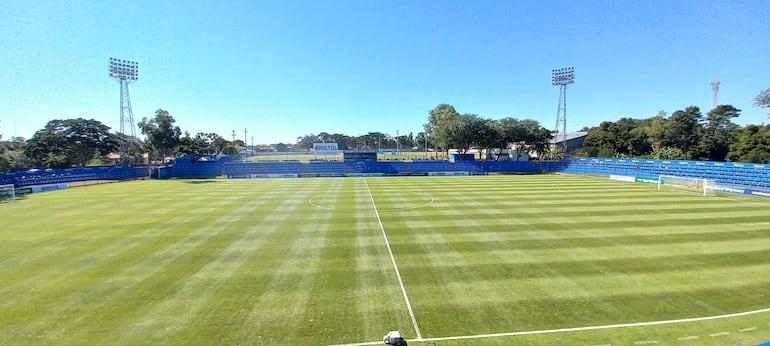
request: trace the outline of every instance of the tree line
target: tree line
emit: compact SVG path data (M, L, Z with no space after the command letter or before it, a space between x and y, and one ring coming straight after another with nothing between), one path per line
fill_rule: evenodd
M323 132L298 137L295 149L303 150L310 149L315 142L337 143L340 150L357 149L394 149L422 151L428 149L439 151L455 150L465 154L470 148L483 149L506 149L512 144L526 151L547 152L552 137L551 132L540 125L537 121L529 119L520 120L511 116L496 120L485 118L475 114L461 114L450 104L440 104L428 112L428 121L424 126L424 131L393 136L385 133L373 132L357 136L349 136L344 134Z
M124 150L127 155L121 158L122 163L136 165L150 162L162 162L164 158L186 155L237 155L246 144L240 139L229 141L215 133L199 133L192 135L176 125L176 119L166 110L158 109L152 117L144 117L137 125L145 140L111 132L109 127L94 119L56 119L49 122L29 139L19 138L3 141L0 136L0 172L36 168L63 168L110 164L106 157ZM441 104L429 112L428 122L423 132L392 135L380 132L371 132L356 136L324 132L297 137L296 144L277 143L267 147L251 149L270 151L308 151L316 142L335 142L341 150L358 149L442 150L457 149L463 152L474 146L503 148L508 143L519 143L539 152L546 149L550 133L533 120L519 120L511 117L498 120L485 119L474 114L459 114L451 105Z
M462 114L458 113L454 107L448 104L440 104L429 112L428 121L424 126L426 135L432 142L437 150L455 149L462 154L473 148L486 150L497 149L501 151L513 146L520 152L536 152L540 157L550 151L549 141L553 138L551 131L540 125L538 121L530 119L521 120L513 117L507 117L497 120L485 118L475 114L466 113Z
M629 157L663 159L675 159L770 163L770 125L748 125L744 127L739 126L732 121L740 115L741 110L729 105L720 105L703 115L698 107L693 106L674 111L670 116L662 110L656 116L646 119L622 118L614 122L606 121L595 127L587 130L588 134L581 148L571 153L577 156L602 157ZM753 105L763 108L770 108L770 88L760 92L753 100Z
M152 117L144 117L137 125L145 139L141 140L120 134L111 133L109 127L94 119L56 119L49 122L29 139L16 137L5 141L0 133L0 172L34 168L57 168L80 167L92 164L108 164L104 157L125 149L127 156L120 159L129 164L141 164L149 161L162 162L164 158L185 155L236 155L246 143L236 139L229 141L215 133L198 133L194 135L182 131L168 111L159 108ZM674 111L670 116L664 111L648 119L622 118L616 121L606 121L590 129L582 147L570 154L581 156L608 157L629 157L770 163L770 125L756 125L738 126L733 121L742 111L730 105L719 105L704 115L696 106ZM428 112L428 118L421 132L395 136L377 131L355 136L324 132L297 137L296 144L279 143L260 150L281 151L308 151L315 142L336 142L341 149L407 149L444 151L455 149L462 153L472 148L483 149L498 149L515 148L520 152L534 152L541 157L552 157L563 154L550 147L553 133L534 120L509 117L491 119L470 113L461 114L450 104L440 104ZM754 100L755 107L770 108L770 87L758 94Z
M16 137L3 141L0 136L0 172L4 172L31 168L65 168L109 164L106 155L120 153L121 146L128 155L120 159L123 164L143 164L149 161L162 161L164 157L191 154L204 155L233 154L237 153L237 147L243 145L242 141L231 142L214 133L183 134L180 128L175 125L176 121L166 110L158 109L152 118L145 117L137 125L141 132L145 137L144 141L118 133L111 133L109 127L94 119L57 119L49 121L42 129L37 131L30 139Z
M741 111L731 105L719 105L704 115L698 107L692 106L673 112L669 117L663 110L653 117L645 119L622 118L614 122L606 121L589 130L582 147L572 153L577 156L600 157L633 157L640 158L727 161L765 163L770 162L770 126L753 125L739 126L732 121L739 116Z

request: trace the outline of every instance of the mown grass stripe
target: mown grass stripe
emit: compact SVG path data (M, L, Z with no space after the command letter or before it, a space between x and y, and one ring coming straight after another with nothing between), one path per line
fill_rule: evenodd
M204 309L210 306L212 298L241 267L254 250L259 248L263 242L276 228L269 225L257 224L250 224L249 212L274 203L281 203L279 199L267 199L259 196L263 194L269 195L269 190L248 198L244 196L236 203L237 207L233 209L233 216L224 220L219 219L210 220L225 232L231 233L232 237L227 239L220 249L214 248L214 253L210 260L196 272L189 276L185 282L175 291L162 301L151 306L139 316L135 322L121 329L121 338L115 341L119 343L126 343L140 335L147 334L142 331L147 327L164 330L162 334L155 333L154 337L162 340L166 338L166 334L173 335L180 326L185 326Z
M271 276L265 277L266 286L256 298L243 324L245 328L253 329L257 334L250 338L268 344L286 344L299 343L303 333L307 332L303 327L308 321L301 319L308 304L312 299L310 295L315 275L323 268L319 266L321 247L317 245L323 242L328 231L330 214L324 213L324 219L328 222L319 222L311 224L293 224L281 223L278 232L284 232L282 241L284 250L279 260L277 269ZM304 202L308 200L308 192L312 193L315 191L311 185L305 189L295 190L292 197L293 202L287 201L281 208L284 220L303 215L300 209L305 206ZM323 192L334 197L339 190L339 185L329 190ZM296 292L287 296L286 292Z
M100 343L211 344L311 344L379 340L386 331L399 328L411 338L416 337L398 287L370 198L374 199L425 340L439 337L545 330L720 314L765 308L770 261L764 251L770 244L770 221L765 212L770 203L761 199L710 197L655 190L654 186L575 176L525 176L367 178L373 197L369 197L362 179L307 179L150 181L79 188L29 196L12 205L0 205L0 213L13 210L0 229L0 295L4 313L0 315L0 344L56 343L69 344L85 340ZM596 343L628 344L641 340L677 341L677 337L717 332L767 324L770 317L747 315L735 322L712 321L701 327L651 327L641 336L615 331L574 334L517 336L516 342L537 344ZM761 329L751 333L734 333L719 340L740 342L770 334ZM318 209L307 202L318 195L333 209ZM429 195L432 203L413 208ZM491 338L488 345L514 340ZM121 208L116 195L129 196Z
M1 289L0 293L5 294L10 290L21 291L29 293L39 291L43 294L47 291L55 290L59 292L66 286L60 284L73 277L90 277L94 271L100 275L114 271L112 259L118 259L123 254L128 254L130 260L136 258L131 252L136 246L154 246L149 242L174 229L178 221L185 220L184 216L166 217L164 222L157 223L137 233L135 227L127 230L118 230L118 236L114 238L115 243L105 243L105 239L99 237L86 241L79 247L60 247L56 246L45 250L41 256L31 256L37 260L30 262L24 262L25 266L13 268L0 278L0 282L13 279L12 283L4 284ZM206 203L204 197L184 203L188 206L193 206L196 202L202 204ZM29 267L37 267L48 268L44 271L30 271ZM193 223L197 220L186 217L185 222ZM115 230L104 230L109 234ZM18 299L15 303L21 303ZM207 217L203 214L201 218Z
M166 231L160 231L166 234L172 233L171 242L156 242L152 241L144 243L146 257L137 260L123 254L120 255L121 270L107 274L107 282L103 283L94 282L90 290L70 304L87 304L92 312L83 314L81 319L61 324L61 328L76 339L90 331L96 331L106 338L116 332L121 333L132 330L131 318L155 303L160 297L169 298L172 291L184 283L189 275L205 265L212 256L212 252L203 253L199 251L202 244L213 244L208 248L217 248L217 239L231 236L221 227L234 219L229 215L219 215L211 217L214 210L238 205L238 199L226 198L213 201L191 210L194 217L180 224L174 224ZM123 301L145 301L140 305L125 305ZM100 270L110 270L103 266ZM154 234L152 238L157 239Z
M374 197L368 183L365 179L363 180L370 198L378 224L391 260L391 262L404 298L406 307L412 322L417 339L422 339L422 335L418 324L403 280L399 270L398 265L392 250L387 234L380 217Z

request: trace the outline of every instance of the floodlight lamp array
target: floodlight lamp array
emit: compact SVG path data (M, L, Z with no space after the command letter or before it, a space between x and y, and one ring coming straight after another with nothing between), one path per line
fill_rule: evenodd
M565 68L557 69L552 70L552 85L565 85L574 83L574 67L569 67Z
M112 78L116 78L122 80L127 80L134 81L138 79L138 62L119 59L113 58L109 58L109 76Z

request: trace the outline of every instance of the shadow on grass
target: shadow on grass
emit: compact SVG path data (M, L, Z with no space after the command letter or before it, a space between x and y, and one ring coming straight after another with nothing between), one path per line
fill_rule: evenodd
M26 194L18 194L13 198L0 198L0 205L12 203L16 202L20 202L26 199L27 199Z
M215 180L184 180L185 183L190 184L203 184L218 183L221 181Z

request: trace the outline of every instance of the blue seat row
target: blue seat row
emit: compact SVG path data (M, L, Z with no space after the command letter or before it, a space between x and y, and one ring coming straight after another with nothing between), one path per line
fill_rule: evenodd
M597 158L578 158L572 160L564 171L569 173L582 174L609 175L614 174L650 178L656 178L660 175L671 175L687 177L708 179L722 183L729 184L762 187L770 187L770 168L763 165L710 162L667 160L606 159Z

